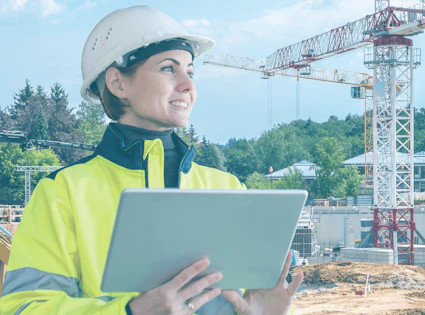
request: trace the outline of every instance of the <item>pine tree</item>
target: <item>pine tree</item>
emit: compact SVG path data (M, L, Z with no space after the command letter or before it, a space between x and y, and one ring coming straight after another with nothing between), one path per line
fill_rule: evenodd
M198 137L194 127L192 123L188 129L187 133L189 138L190 143L193 144L198 143L199 139L199 137Z
M51 88L50 94L48 98L48 103L47 107L48 111L47 120L50 140L69 142L83 142L83 134L79 130L76 116L73 112L73 110L68 108L69 103L68 100L68 96L63 88L59 83L55 83ZM55 148L54 150L59 156L61 161L65 164L70 164L84 157L87 153L80 150L73 150L61 148Z
M218 147L218 146L206 140L204 135L203 139L199 154L195 157L195 162L196 162L202 165L226 171L225 163L226 159L222 151Z
M14 123L9 114L7 108L3 110L0 107L0 130L13 130L14 128Z
M10 111L10 115L12 119L17 120L22 116L22 114L26 112L28 108L30 99L34 94L33 88L30 84L29 80L27 78L25 87L17 93L15 93L14 98L14 104L11 106Z
M35 124L34 138L37 139L45 140L49 140L48 127L48 123L43 111L39 111L36 123Z

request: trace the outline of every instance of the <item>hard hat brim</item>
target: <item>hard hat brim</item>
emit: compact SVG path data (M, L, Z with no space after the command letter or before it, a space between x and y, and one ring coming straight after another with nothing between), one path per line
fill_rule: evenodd
M214 47L215 43L212 39L206 37L195 35L185 34L180 35L164 36L161 41L167 40L175 38L179 38L187 40L193 43L196 47L195 52L194 59L196 59ZM99 104L101 100L95 94L91 92L90 87L91 85L103 71L105 71L112 64L104 64L94 73L83 81L83 84L80 93L83 99L89 102ZM133 47L135 48L126 49L126 53L141 47ZM153 41L142 46L146 46L152 43L159 42L157 41ZM123 55L118 53L114 59L116 59Z

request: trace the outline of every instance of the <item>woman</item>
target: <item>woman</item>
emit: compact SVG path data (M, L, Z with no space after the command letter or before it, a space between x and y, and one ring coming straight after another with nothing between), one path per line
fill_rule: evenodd
M90 101L101 101L108 116L117 122L109 125L100 144L93 155L53 173L39 182L25 211L25 215L15 235L2 295L0 314L170 314L174 315L203 314L287 314L294 293L302 280L301 274L286 289L283 284L289 269L289 258L277 287L270 290L247 290L242 298L239 291L203 290L223 277L220 273L208 275L185 287L187 283L209 265L209 260L203 259L184 270L167 284L145 293L122 293L106 294L99 290L120 193L125 188L161 188L168 187L214 189L245 189L236 177L218 170L200 166L193 162L195 150L188 146L173 132L172 127L185 127L197 95L192 79L194 71L193 59L213 47L213 40L188 34L178 23L158 10L145 6L137 6L116 11L107 16L94 28L85 45L82 57L83 86L81 90L83 98Z

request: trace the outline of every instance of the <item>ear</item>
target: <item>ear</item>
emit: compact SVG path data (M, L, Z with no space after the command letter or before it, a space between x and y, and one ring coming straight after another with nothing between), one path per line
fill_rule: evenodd
M123 76L117 68L111 67L113 68L109 68L106 72L106 85L110 92L118 98L122 100L126 99L125 88L125 82L124 82L126 78Z

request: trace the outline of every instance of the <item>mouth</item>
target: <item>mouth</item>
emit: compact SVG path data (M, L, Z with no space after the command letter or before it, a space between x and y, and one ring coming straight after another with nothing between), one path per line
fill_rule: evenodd
M187 109L189 106L190 105L186 102L182 101L170 101L169 104L175 107L183 109Z

